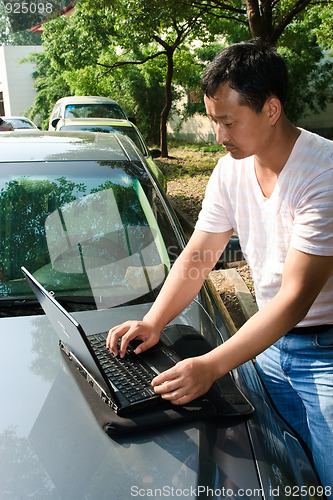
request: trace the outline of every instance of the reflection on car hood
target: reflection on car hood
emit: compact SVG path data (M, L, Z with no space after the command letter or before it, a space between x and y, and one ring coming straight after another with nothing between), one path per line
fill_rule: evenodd
M148 433L132 434L116 441L107 436L99 426L78 387L63 363L56 336L45 316L2 319L1 334L1 373L11 373L9 386L2 385L1 394L2 410L0 418L0 429L3 445L1 449L2 477L6 478L6 488L16 498L20 498L20 491L24 491L26 495L45 500L48 492L53 490L54 497L63 500L78 498L108 499L112 491L112 498L131 498L139 491L162 488L193 491L200 483L213 485L211 475L215 476L219 473L215 462L210 460L214 447L219 447L220 460L223 465L225 477L219 480L222 485L231 479L234 485L249 484L258 487L250 444L243 421L230 425L229 421L220 427L212 426L208 423L180 425ZM88 332L96 331L96 325L106 330L116 322L138 315L138 307L120 309L117 313L111 310L77 313L76 317ZM199 327L202 319L201 308L194 304L191 310L179 317L178 321L187 322L189 312ZM242 453L242 475L238 470L239 453ZM140 305L140 315L146 311ZM20 463L19 472L16 463Z
M25 131L15 132L0 134L1 162L38 161L58 161L75 160L110 161L111 157L113 161L129 159L120 144L125 141L127 154L130 154L130 160L139 160L138 155L130 143L125 136L119 136L119 134L109 134L85 132L37 132Z
M8 498L22 498L72 500L78 498L85 500L122 499L126 500L135 497L221 498L269 498L273 491L283 490L284 486L316 484L312 469L298 442L286 426L275 415L267 401L252 365L240 369L240 383L245 373L257 411L246 421L242 417L211 419L131 434L112 440L99 426L91 410L63 361L58 344L58 338L45 316L1 318L0 341L1 398L0 427L1 493L5 491ZM77 320L81 323L87 334L105 330L127 319L141 319L151 305L138 306L74 313ZM193 302L174 322L191 325L198 330L208 330L216 328L199 302Z

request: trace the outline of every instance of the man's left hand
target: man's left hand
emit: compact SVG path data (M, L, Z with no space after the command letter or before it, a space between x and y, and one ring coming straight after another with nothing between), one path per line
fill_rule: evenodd
M202 395L208 391L215 380L214 371L205 358L205 356L197 356L199 357L185 359L179 362L173 367L165 371L153 379L152 384L156 393L161 395L163 399L169 400L174 404L178 405L185 404Z

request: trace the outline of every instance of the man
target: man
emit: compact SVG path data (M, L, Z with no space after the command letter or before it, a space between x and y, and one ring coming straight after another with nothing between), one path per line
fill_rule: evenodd
M107 341L110 351L117 355L117 340L122 337L120 355L124 354L128 341L136 337L144 341L137 350L144 351L156 343L163 328L192 301L235 230L238 235L243 252L253 274L259 311L227 341L204 356L185 360L156 377L152 382L156 393L176 404L183 404L205 393L215 380L234 368L256 356L258 369L279 411L310 447L322 482L325 486L333 487L333 469L331 465L333 448L333 143L294 126L286 117L283 108L287 92L287 71L283 61L274 50L253 41L233 45L222 51L208 68L202 82L206 110L214 125L217 139L229 153L219 161L209 181L203 206L194 232L188 244L173 266L157 299L142 321L125 323L110 330Z

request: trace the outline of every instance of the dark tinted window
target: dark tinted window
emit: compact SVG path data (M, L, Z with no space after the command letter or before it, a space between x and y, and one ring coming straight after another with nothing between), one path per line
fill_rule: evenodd
M29 129L34 128L34 126L30 121L23 118L17 119L11 118L13 119L7 120L13 125L14 129Z
M65 109L64 118L107 118L126 119L126 116L122 109L118 104L114 103L97 103L95 104L73 104L67 105Z

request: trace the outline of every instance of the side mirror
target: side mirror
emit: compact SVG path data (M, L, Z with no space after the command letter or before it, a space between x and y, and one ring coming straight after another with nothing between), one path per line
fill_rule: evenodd
M129 116L128 119L129 121L136 125L136 118L131 116Z
M51 122L52 127L55 128L56 128L57 125L60 120L59 116L58 118L54 118Z
M150 149L149 151L151 156L153 159L156 158L160 157L162 153L161 152L159 149Z

